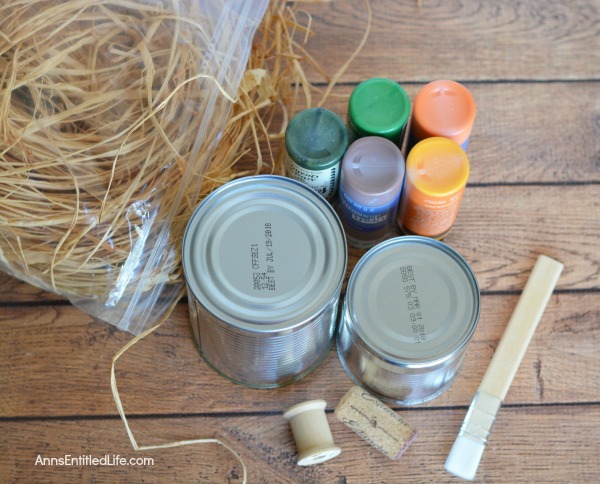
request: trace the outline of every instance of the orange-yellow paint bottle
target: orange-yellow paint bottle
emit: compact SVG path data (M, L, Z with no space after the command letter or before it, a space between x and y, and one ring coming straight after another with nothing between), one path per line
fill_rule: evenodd
M455 142L449 139L440 137L431 137L417 143L410 152L406 161L406 175L398 215L398 223L402 232L407 235L418 235L441 239L446 235L455 222L469 175L470 165L465 151Z

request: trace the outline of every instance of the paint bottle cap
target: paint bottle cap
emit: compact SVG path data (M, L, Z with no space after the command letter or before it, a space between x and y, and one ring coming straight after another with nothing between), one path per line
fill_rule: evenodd
M411 125L412 135L420 141L428 137L441 136L451 139L461 145L469 138L476 115L476 106L473 96L467 88L457 82L449 80L437 80L426 85L416 94Z
M406 176L419 191L430 196L447 197L460 190L466 185L469 176L470 166L468 158L464 150L455 142L449 139L441 137L433 137L424 139L415 145L410 152L406 161Z
M362 205L369 206L380 206L390 202L397 196L401 189L405 172L405 163L399 148L392 142L384 138L373 136L358 139L350 145L342 161L342 179L343 189L351 199Z
M385 78L371 78L359 84L353 91L349 100L348 115L348 124L353 138L355 139L366 136L380 136L388 139L397 144L401 141L401 136L410 113L410 100L404 89L395 81Z
M344 154L348 145L348 135L346 127L340 117L333 112L323 108L310 108L300 112L292 118L286 129L285 138L286 149L289 155L298 165L309 170L322 170L336 165Z

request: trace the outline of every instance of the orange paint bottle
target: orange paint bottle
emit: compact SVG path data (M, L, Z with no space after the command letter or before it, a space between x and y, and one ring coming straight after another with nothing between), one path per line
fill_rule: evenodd
M470 165L465 151L455 142L449 139L440 137L432 137L417 143L410 152L406 161L406 172L405 183L399 207L398 223L402 232L407 235L418 235L441 239L447 234L455 221L469 175Z
M457 82L449 80L436 80L425 85L417 94L414 101L413 111L410 124L410 132L407 153L417 142L430 137L444 137L454 140L466 151L476 114L476 105L472 94L466 87Z

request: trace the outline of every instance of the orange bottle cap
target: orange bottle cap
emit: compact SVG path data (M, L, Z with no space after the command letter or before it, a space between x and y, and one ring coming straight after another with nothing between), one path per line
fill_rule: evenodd
M411 150L406 161L406 175L415 188L427 195L437 197L447 197L463 189L467 182L470 170L469 160L464 150L455 142L449 139L441 137L432 137L419 142Z
M414 102L412 123L411 128L415 137L420 140L430 137L441 136L451 139L462 145L468 139L472 129L476 114L476 106L473 96L467 88L457 82L449 80L438 80L425 85L417 94Z

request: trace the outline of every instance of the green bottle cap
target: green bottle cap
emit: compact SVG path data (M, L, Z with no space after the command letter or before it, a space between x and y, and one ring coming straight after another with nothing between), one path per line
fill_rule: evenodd
M285 138L286 150L291 159L305 169L314 170L323 170L331 167L339 163L348 145L348 133L343 121L336 113L323 108L310 108L302 111L293 117L286 129Z
M371 78L360 83L353 91L349 100L348 123L352 140L367 136L379 136L389 139L398 145L401 141L403 130L408 120L410 112L410 100L404 89L395 81L385 78Z

